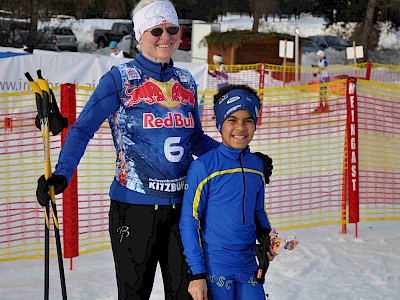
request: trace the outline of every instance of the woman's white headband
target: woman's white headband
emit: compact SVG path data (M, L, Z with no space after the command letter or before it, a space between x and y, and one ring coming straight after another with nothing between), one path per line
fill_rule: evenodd
M157 25L164 24L173 24L179 26L178 16L174 7L170 2L164 1L158 1L153 3L146 6L133 15L133 21L134 25L135 37L138 42L140 41L141 37L145 31Z

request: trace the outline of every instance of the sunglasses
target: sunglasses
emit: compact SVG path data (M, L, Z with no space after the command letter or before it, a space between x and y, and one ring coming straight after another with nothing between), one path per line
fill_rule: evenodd
M181 27L175 26L169 26L171 27L167 27L165 30L169 35L175 35L179 32L180 28ZM163 34L164 30L165 29L161 28L154 28L151 30L146 30L149 32L155 37L159 37Z

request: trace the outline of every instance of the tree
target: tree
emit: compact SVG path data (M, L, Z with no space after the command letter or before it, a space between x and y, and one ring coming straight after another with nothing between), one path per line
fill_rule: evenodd
M106 0L105 2L106 10L108 18L125 18L127 17L127 13L125 4L125 0Z
M366 60L368 60L368 51L366 51L370 48L369 46L370 36L371 30L373 26L374 16L377 5L377 0L368 0L368 4L366 9L365 18L363 22L362 23L362 34L360 42L361 46L366 50L364 55Z
M259 21L266 12L267 10L267 6L270 2L274 2L270 0L249 0L250 9L253 16L253 22L252 31L257 32L258 32L259 26Z

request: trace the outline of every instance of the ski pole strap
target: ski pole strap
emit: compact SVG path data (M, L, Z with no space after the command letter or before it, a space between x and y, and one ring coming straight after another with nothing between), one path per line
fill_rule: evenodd
M37 70L38 79L36 83L28 72L25 73L25 76L29 79L28 83L32 89L35 93L36 103L38 112L35 119L35 126L41 131L41 120L47 117L49 118L49 129L54 136L60 133L63 129L68 127L68 118L62 116L58 107L53 91L49 87L48 82L42 77L41 70Z

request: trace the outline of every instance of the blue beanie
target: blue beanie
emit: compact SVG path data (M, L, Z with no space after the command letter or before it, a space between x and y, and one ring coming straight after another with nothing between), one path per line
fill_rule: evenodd
M259 110L260 106L259 99L253 94L245 90L241 89L234 89L226 93L221 98L217 100L214 106L214 111L216 118L216 126L218 131L221 132L222 125L226 119L235 112L239 110L247 110L253 118L256 125L258 120L259 114Z
M115 41L111 41L109 45L109 48L117 48L118 47L118 43Z

